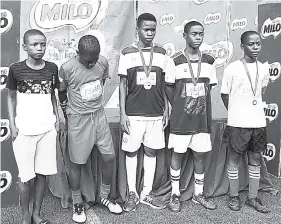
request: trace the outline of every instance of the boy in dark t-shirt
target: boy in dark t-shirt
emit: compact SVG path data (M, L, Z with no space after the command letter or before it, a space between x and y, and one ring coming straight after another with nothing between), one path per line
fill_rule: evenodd
M192 148L194 159L194 170L195 184L194 188L193 201L200 204L207 209L216 209L216 205L207 199L203 193L205 167L204 166L204 154L212 149L210 137L211 125L211 97L210 93L211 87L217 85L216 70L213 57L200 52L199 48L202 43L204 34L204 29L201 23L193 21L186 24L184 28L184 32L183 36L186 42L186 48L173 56L172 58L174 62L175 72L167 73L174 75L166 78L167 94L172 107L170 122L169 148L173 148L173 151L170 170L172 186L172 193L169 207L172 211L177 212L181 210L179 183L180 179L181 161L183 155L187 150L187 148Z

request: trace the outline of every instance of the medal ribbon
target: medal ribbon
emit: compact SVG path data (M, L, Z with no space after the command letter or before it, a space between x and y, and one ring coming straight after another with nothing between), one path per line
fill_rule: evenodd
M198 55L199 54L198 66L197 71L197 76L196 80L195 77L192 67L190 58L189 58L188 54L185 55L187 60L190 72L192 79L192 83L193 81L194 86L196 86L199 78L200 77L201 69L202 59L202 55L200 51L199 51Z
M137 47L138 45L138 51L139 51L143 66L144 70L145 73L148 78L149 76L151 71L153 58L153 44L151 45L150 56L149 66L147 67L145 63L145 59L144 58L143 53L140 46L139 45L138 43Z
M253 84L251 78L246 62L244 58L242 59L241 60L244 66L245 70L247 74L247 76L250 82L252 91L254 96L256 95L257 88L259 77L258 65L257 61L255 61L256 65L256 78L255 83L255 87L254 89Z

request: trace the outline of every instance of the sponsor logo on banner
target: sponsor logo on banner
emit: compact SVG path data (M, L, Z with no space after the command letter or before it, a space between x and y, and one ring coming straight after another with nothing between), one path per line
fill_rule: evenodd
M6 32L9 31L13 24L13 18L12 14L9 10L5 9L0 9L1 16L1 20L0 33L1 34Z
M4 89L6 87L8 75L9 68L7 67L2 67L0 68L1 72L1 81L0 90Z
M264 39L272 35L274 38L275 39L281 32L281 17L278 17L273 20L272 20L269 18L265 21L261 28L261 37Z
M7 119L0 119L1 131L0 143L1 142L3 142L4 141L10 137L10 131L9 120Z
M200 49L203 53L211 55L215 60L216 67L219 67L231 60L234 51L232 42L230 41L220 41L210 45L206 43L203 43L200 48Z
M270 122L271 122L277 119L278 115L278 105L275 103L271 103L273 104L265 104L264 107L264 112L266 117L269 121Z
M271 63L270 66L269 73L270 71L270 80L273 81L274 81L280 77L281 71L281 66L279 62L273 62L275 63Z
M215 12L217 13L210 13L205 16L204 20L204 24L208 25L214 23L214 24L218 23L221 19L222 16L220 12Z
M255 25L258 25L258 16L256 16L254 22Z
M166 55L169 56L171 56L175 54L175 45L172 43L167 43L163 45L163 47L166 51Z
M163 14L165 15L161 16L160 21L160 25L164 25L169 24L169 25L173 23L175 19L175 14L171 13L169 14Z
M199 5L202 4L203 4L209 1L210 0L193 0L194 3Z
M263 152L263 157L268 161L270 161L274 159L276 154L276 148L274 144L270 143L269 144L268 142L267 147Z
M8 190L10 187L12 183L12 176L10 172L8 171L0 171L0 193L2 193Z
M181 25L177 26L174 28L175 32L183 32L184 31L184 27L187 23L192 21L196 21L196 19L191 19L189 20L184 20Z
M243 18L239 19L235 19L234 22L233 20L230 26L230 28L233 32L234 31L238 29L241 29L242 30L247 26L248 22L247 18Z
M98 25L106 15L106 11L108 7L108 0L51 0L38 0L34 5L31 11L30 16L30 23L31 27L41 30L45 32L50 32L56 30L65 26L70 26L74 28L75 32L79 32L84 30L93 25Z

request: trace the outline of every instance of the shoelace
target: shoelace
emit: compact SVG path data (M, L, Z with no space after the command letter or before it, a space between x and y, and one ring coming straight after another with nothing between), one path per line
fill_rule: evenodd
M134 193L133 192L131 193L130 191L128 198L129 201L132 201L130 200L135 201L136 197Z
M146 201L150 203L154 200L153 199L151 196L146 196L145 198L145 202Z
M178 196L174 194L172 197L172 201L177 204L179 203L179 200Z
M74 212L78 214L79 215L82 213L83 209L84 208L80 205L76 205L78 206L74 206Z

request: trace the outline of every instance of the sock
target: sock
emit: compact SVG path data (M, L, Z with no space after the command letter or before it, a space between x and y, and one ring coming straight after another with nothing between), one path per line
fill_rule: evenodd
M108 198L108 196L110 192L110 187L111 185L110 184L108 185L101 183L100 190L100 194L98 195L102 198Z
M256 166L248 165L249 173L249 196L248 194L249 199L256 198L258 194L259 185L260 177L260 166Z
M78 203L78 204L82 203L81 189L80 189L76 191L71 190L72 195L73 205Z
M180 183L180 175L181 169L175 170L171 167L170 168L170 175L171 179L172 191L172 195L175 194L178 196L180 196L179 181Z
M239 176L238 167L232 167L228 166L227 169L228 177L230 185L229 189L229 193L230 197L238 196L240 194L238 193L239 187Z
M126 156L126 164L127 180L129 191L132 191L136 193L137 195L136 186L136 181L137 163L137 156L131 157Z
M144 154L143 166L144 170L144 183L143 188L142 195L146 196L147 195L152 191L152 187L153 185L155 172L156 166L156 156L154 157L148 157L148 156Z
M194 186L194 192L195 196L200 195L198 194L203 194L204 180L204 174L205 173L201 174L194 173L195 182L193 183L195 183Z

